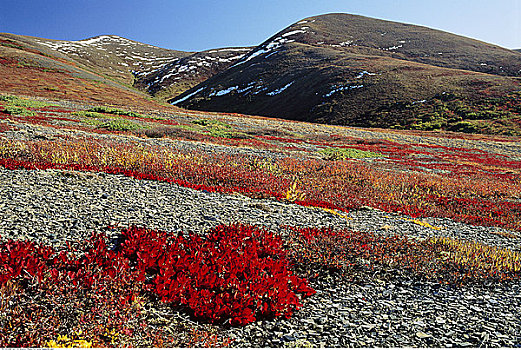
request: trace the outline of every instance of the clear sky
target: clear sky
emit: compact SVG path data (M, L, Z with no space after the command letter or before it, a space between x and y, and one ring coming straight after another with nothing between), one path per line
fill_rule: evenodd
M439 29L493 43L508 48L521 48L521 0L254 0L54 0L0 0L0 32L5 32L64 40L78 40L102 34L112 34L166 48L188 51L196 51L220 47L257 45L278 31L302 18L327 13L338 12L355 14L402 22L417 24Z

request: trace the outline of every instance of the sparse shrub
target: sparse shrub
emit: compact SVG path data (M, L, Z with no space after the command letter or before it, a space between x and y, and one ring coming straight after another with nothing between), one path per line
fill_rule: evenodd
M371 273L376 270L384 271L388 267L396 269L395 273L412 273L416 278L434 280L438 282L459 284L470 281L487 280L501 281L521 278L521 254L510 250L487 246L483 244L447 238L431 238L418 241L399 236L387 236L370 233L345 230L335 230L328 228L300 228L288 227L289 240L293 243L290 247L290 255L303 272L308 271L319 274L325 271L338 271L354 278L359 278L354 271L363 271Z

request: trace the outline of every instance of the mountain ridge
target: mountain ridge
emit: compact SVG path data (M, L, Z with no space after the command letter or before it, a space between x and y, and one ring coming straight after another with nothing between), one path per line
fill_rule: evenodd
M203 81L212 75L228 67L238 56L233 50L248 51L250 48L220 48L207 50L199 52L188 52L161 48L115 35L100 35L76 41L56 40L6 33L0 33L0 43L3 39L4 46L9 45L38 51L47 56L67 61L71 64L79 66L106 77L124 85L130 85L153 96L160 96L165 95L169 98L174 97L181 92ZM164 79L173 75L170 69L180 62L190 62L194 59L200 61L201 55L208 60L202 64L198 62L191 66L191 76L183 75L180 83L171 79ZM159 81L154 81L157 77Z
M251 51L229 68L169 101L183 108L221 112L233 112L314 122L348 125L407 128L413 127L428 128L436 126L428 116L418 118L404 107L419 103L436 104L442 94L457 95L453 104L464 103L470 114L476 101L482 101L519 90L519 76L521 72L521 54L501 47L430 28L345 14L331 14L306 18L291 25L272 36ZM467 130L467 114L454 117L447 115L442 118L452 118L451 122L443 121L441 127ZM496 126L503 129L517 126L517 118L513 126L510 121L502 121Z
M183 108L219 112L231 112L330 124L407 129L438 130L516 134L521 132L518 91L520 91L521 53L491 44L426 27L346 14L327 14L303 19L283 29L255 47L218 48L194 53L165 49L113 35L101 35L77 41L52 40L0 32L1 57L14 57L9 69L26 65L42 68L37 72L55 78L50 72L54 69L65 71L80 79L76 84L90 91L95 91L88 85L91 80L111 86L107 101L101 92L92 92L96 100L117 103L116 92L111 89L121 90L160 102L167 101ZM52 97L54 90L63 99L66 92L61 91L59 86L49 85L36 90L44 97ZM30 92L32 88L29 81L20 78L14 91ZM7 77L4 85L13 87Z

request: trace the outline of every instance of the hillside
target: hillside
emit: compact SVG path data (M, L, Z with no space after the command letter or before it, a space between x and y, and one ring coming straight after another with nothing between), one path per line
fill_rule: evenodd
M0 93L48 98L60 100L78 101L101 104L140 106L150 108L158 108L162 106L151 100L150 96L99 72L88 68L51 49L41 51L19 41L15 41L2 36L0 40Z
M131 85L134 79L133 72L149 72L167 63L190 54L186 52L164 49L134 41L114 35L103 35L79 41L66 41L46 39L26 36L4 33L0 35L0 39L31 49L35 49L47 55L67 60L109 77L119 82Z
M27 52L35 52L39 54L80 68L127 86L131 86L164 100L173 97L205 80L215 74L227 68L251 48L227 48L210 50L199 52L187 52L165 49L131 40L114 35L103 35L79 41L66 41L46 39L6 33L0 33L0 44L4 47L21 49Z
M145 71L136 74L136 82L133 84L138 88L149 93L153 96L158 97L162 100L170 99L193 87L220 72L223 71L245 55L252 48L223 48L199 52L179 58L171 62L167 63L152 71Z
M516 86L518 78L433 65L393 57L384 50L380 56L346 51L348 44L324 47L296 41L306 23L300 23L255 49L235 48L193 53L150 51L116 37L99 37L74 44L6 36L0 38L0 331L1 348L91 347L96 348L465 348L520 348L521 342L521 137L339 126L240 114L187 110L157 101L207 76L216 74L176 100L247 101L240 108L289 113L309 108L327 121L382 124L416 121L418 128L448 128L440 123L464 115L475 123L459 124L466 132L493 115L495 123L513 122L520 111L518 92L502 93ZM505 124L492 132L518 131ZM75 49L64 54L64 45Z
M487 43L428 28L345 14L331 14L307 18L288 27L265 41L228 69L184 93L169 102L182 107L200 110L235 112L333 124L422 129L432 130L443 129L462 131L496 133L519 133L520 127L517 95L500 99L510 92L519 90L519 76L521 72L521 54ZM433 111L439 114L433 118Z

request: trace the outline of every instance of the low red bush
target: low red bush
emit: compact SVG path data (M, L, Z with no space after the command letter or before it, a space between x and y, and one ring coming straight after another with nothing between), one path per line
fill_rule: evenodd
M307 286L307 282L291 273L285 253L282 249L282 239L272 233L251 226L239 225L215 227L205 238L191 233L187 238L180 236L167 237L164 233L133 227L123 232L124 241L120 253L135 263L142 279L147 278L149 288L158 294L164 301L189 307L197 318L212 322L223 322L235 325L244 325L260 318L284 316L289 318L293 311L301 306L297 294L310 295L315 292Z
M19 329L12 329L12 323L5 323L0 320L0 332L9 331L12 335L0 336L0 346L40 346L46 337L52 337L72 327L85 328L85 323L105 322L89 330L100 333L108 324L127 333L125 321L132 316L137 296L150 296L150 292L159 296L162 301L190 309L196 318L209 322L243 325L265 317L291 316L292 312L301 306L298 294L306 296L314 293L305 280L294 275L291 271L280 237L270 232L250 226L233 225L216 227L205 237L191 233L185 236L132 227L123 231L121 244L114 250L108 249L104 235L95 235L86 242L82 242L83 250L66 252L24 241L0 241L0 290L8 285L15 285L21 295L33 296L38 295L40 300L52 300L45 305L52 305L59 299L60 305L45 310L37 306L39 317L56 320L54 327L36 330L31 334L41 334L32 340L27 338L21 323ZM67 299L77 305L83 298L90 300L88 314L71 311L72 305L67 305ZM68 314L67 327L61 327L58 315ZM20 310L13 317L24 319L34 317ZM22 338L13 337L17 331ZM113 310L108 313L102 308Z

